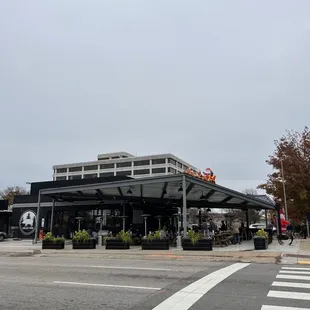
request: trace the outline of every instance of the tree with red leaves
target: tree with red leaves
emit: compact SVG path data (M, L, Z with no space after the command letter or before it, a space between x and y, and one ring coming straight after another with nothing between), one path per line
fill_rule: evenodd
M305 220L307 212L310 212L310 130L306 126L302 132L292 131L287 131L287 134L275 142L276 149L266 162L273 168L274 172L268 175L267 182L258 186L258 188L266 190L267 193L273 195L275 199L281 201L284 206L284 195L281 170L281 160L283 165L284 182L285 186L288 212L289 218L296 223Z

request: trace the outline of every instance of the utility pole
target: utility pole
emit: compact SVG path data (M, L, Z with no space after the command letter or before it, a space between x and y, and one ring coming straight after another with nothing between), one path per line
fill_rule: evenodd
M286 220L289 220L287 206L286 192L285 183L284 172L283 165L283 161L281 158L280 162L281 160L281 172L282 182L283 190L284 200L284 204L285 210Z

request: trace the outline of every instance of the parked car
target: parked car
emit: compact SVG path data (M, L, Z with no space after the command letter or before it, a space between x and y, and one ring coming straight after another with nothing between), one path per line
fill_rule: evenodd
M4 232L0 232L0 242L5 241L3 240L7 239L7 234Z
M261 223L254 223L256 224L251 224L249 227L250 231L255 231L255 232L261 229L266 229L266 225ZM277 227L273 226L273 232L276 232L276 228Z

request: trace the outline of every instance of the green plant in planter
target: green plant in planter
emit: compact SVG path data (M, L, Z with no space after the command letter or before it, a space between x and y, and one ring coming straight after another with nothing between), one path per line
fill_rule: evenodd
M55 237L53 236L51 232L47 232L44 237L43 240L50 241L54 241Z
M198 241L203 239L204 235L202 233L196 232L193 230L191 229L189 230L187 235L188 239L190 239L193 245L197 244Z
M259 230L255 233L254 238L263 238L268 239L268 233L263 230L265 229L260 229L262 230Z
M65 238L61 237L58 237L54 239L54 242L58 243L59 241L60 243L65 241Z
M132 242L132 238L129 232L126 232L123 230L119 232L116 237L117 239L122 240L122 242L131 244Z
M88 232L85 230L81 230L83 231L76 231L74 234L73 240L79 242L86 242L90 239L89 236Z
M162 238L160 238L161 236L160 231L154 231L156 232L150 233L148 234L146 238L148 241L156 240L160 240Z
M51 232L47 232L49 233L46 233L43 240L45 241L49 241L57 243L58 242L64 242L65 240L65 238L59 237L57 237L57 238L53 236Z

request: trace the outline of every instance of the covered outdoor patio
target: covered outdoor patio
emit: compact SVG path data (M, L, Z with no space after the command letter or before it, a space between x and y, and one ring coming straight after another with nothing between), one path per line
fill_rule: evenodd
M142 206L145 211L156 208L158 217L163 212L169 210L170 214L174 214L179 211L179 216L182 221L182 227L186 235L188 225L187 220L187 216L184 216L189 208L206 208L213 209L217 208L226 209L241 209L245 211L252 209L256 209L275 210L275 205L271 202L238 192L213 183L202 180L186 174L179 174L175 175L163 176L136 179L129 179L118 181L105 182L83 185L43 189L39 190L38 199L37 218L40 219L40 210L42 197L47 196L53 199L52 214L52 220L54 209L57 205L67 202L69 206L83 204L104 209L113 206L121 206L123 222L123 228L125 228L127 202L136 206ZM39 219L36 224L35 242L37 242L39 229ZM53 228L53 221L51 221L51 231ZM148 213L143 215L147 217Z

